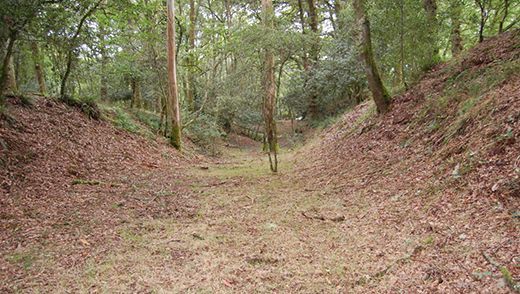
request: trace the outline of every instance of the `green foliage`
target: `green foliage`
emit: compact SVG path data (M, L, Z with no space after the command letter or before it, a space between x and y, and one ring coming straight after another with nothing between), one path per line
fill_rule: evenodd
M100 120L101 118L101 112L96 102L91 98L82 98L78 99L68 95L63 96L59 99L66 104L70 106L78 108L78 109L90 118L96 120Z
M138 133L139 129L139 128L134 122L130 115L119 107L113 107L112 110L114 114L113 121L114 125L119 128L127 131L133 133Z
M155 113L140 109L133 109L131 112L136 119L141 123L148 127L148 128L156 133L159 129L160 123L160 117Z
M188 137L196 144L200 146L205 150L214 153L216 141L217 139L221 138L224 133L220 128L216 120L212 117L208 115L203 114L197 117L197 122L190 125L185 128L185 131Z
M222 133L231 131L235 126L255 128L263 123L262 111L265 47L275 52L275 76L277 93L276 118L285 119L308 116L310 98L316 96L317 120L313 125L324 125L333 117L365 99L367 95L365 75L359 59L356 25L350 1L338 1L338 7L317 0L318 32L311 31L308 2L302 1L301 13L297 1L275 2L274 28L265 28L261 23L260 4L254 1L230 2L229 12L224 0L207 3L196 0L196 23L192 24L189 15L189 1L176 2L177 70L179 91L184 123L200 115L185 131L202 145L207 145ZM116 125L136 133L142 124L157 132L168 93L165 42L166 17L164 1L106 1L89 17L77 38L73 38L81 18L98 1L94 0L32 1L7 0L0 3L0 43L3 49L11 34L16 33L14 57L18 85L22 93L38 91L30 43L36 40L40 48L41 62L49 94L57 96L70 51L73 63L65 102L80 109L92 118L99 119L101 115L94 102L99 100L102 84L109 94L102 99L120 103L124 108L130 104L133 92L140 91L143 111L115 111ZM422 1L408 0L368 0L367 4L376 60L387 88L399 91L412 83L436 62L451 58L451 42L454 20L460 21L462 43L466 49L478 42L478 31L482 15L474 0L438 0L435 28L428 22ZM516 17L520 12L520 5L511 1L506 11L504 1L481 0L486 6L485 37L494 36L501 28L511 30L518 26ZM480 88L490 88L518 67L504 68L495 75L485 73L478 83L463 84L470 75L482 73L464 73L451 79L455 88L462 85L475 100L468 100L459 106L461 114L468 113L478 103ZM194 49L190 44L188 33L192 25L196 28ZM442 117L429 118L433 130L441 124ZM443 109L452 100L443 98L437 109ZM194 105L188 105L188 93L194 93ZM140 89L131 89L131 81L138 81ZM439 51L432 52L432 39ZM69 97L93 97L78 100Z

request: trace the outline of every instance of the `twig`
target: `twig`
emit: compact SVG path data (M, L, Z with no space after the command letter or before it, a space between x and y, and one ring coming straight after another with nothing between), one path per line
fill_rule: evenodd
M317 219L323 221L327 220L322 216L321 215L315 216L309 216L305 214L306 213L302 211L301 213L305 218L310 219Z

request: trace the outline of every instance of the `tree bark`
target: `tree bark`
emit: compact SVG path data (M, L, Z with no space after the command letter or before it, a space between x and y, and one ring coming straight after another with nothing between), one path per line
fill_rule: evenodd
M318 62L319 56L319 42L318 21L318 17L316 9L316 5L315 0L307 0L309 21L309 26L313 34L313 41L311 45L310 52L310 65L307 71L312 71L316 66ZM308 111L311 118L318 118L318 106L316 89L313 85L310 90L309 104Z
M398 72L398 76L399 84L402 84L406 90L408 87L406 82L405 69L405 58L404 37L404 18L405 20L404 13L404 0L400 0L400 37L400 59Z
M100 75L100 98L105 101L109 100L108 99L108 80L107 75L108 55L107 50L105 42L106 34L106 30L104 24L99 24L99 35L101 44L100 45L101 64Z
M188 77L186 83L186 97L189 111L195 111L195 104L194 99L196 91L195 88L195 79L194 74L195 60L194 51L195 47L196 25L196 13L195 0L190 0L190 6L189 17L190 23L188 35L189 50L188 55Z
M10 73L10 62L12 65L12 55L15 43L17 39L17 32L15 31L10 33L8 44L6 50L3 61L2 68L2 72L0 76L0 105L3 105L4 101L3 100L3 96L6 92L5 90L10 87L9 77Z
M486 0L475 0L476 3L479 8L480 14L480 20L478 36L479 42L480 43L484 41L484 29L488 18L488 14L486 6Z
M505 31L504 28L504 24L507 18L509 12L509 8L510 4L509 0L504 0L504 10L502 18L500 21L499 26L499 33L503 33Z
M459 55L463 49L461 31L461 14L462 8L460 0L451 0L450 7L451 13L450 11L451 25L451 50L454 57Z
M423 6L426 13L426 18L428 26L428 34L427 38L432 50L430 57L429 66L433 66L438 62L439 58L438 35L437 37L438 30L437 9L437 5L436 0L423 0Z
M359 35L360 35L361 58L365 65L365 70L367 77L369 87L372 93L373 98L377 108L378 113L383 114L389 111L390 105L390 97L386 89L383 84L376 65L372 47L370 31L370 24L365 12L364 0L354 0L353 4L356 16L357 24L360 31Z
M168 56L167 60L168 76L168 94L170 107L169 108L171 124L170 137L170 142L172 146L179 150L181 149L181 128L180 113L178 97L178 90L176 68L176 51L175 28L175 15L174 0L167 0L167 10L168 14L167 23L167 50Z
M131 100L131 108L142 108L142 103L141 84L140 79L137 77L132 77L131 80L132 99Z
M267 143L267 148L270 164L270 168L272 172L277 172L278 168L277 151L278 146L277 137L276 122L274 118L276 101L275 69L274 54L272 48L265 48L264 72L263 89L264 87L263 113ZM262 0L263 23L266 28L274 28L274 13L272 4L272 0Z
M36 41L32 41L31 44L31 48L35 71L36 78L39 86L39 93L45 96L47 93L47 89L45 79L44 72L42 64L41 57L38 45Z
M16 75L14 63L14 58L12 54L11 55L7 64L7 76L6 74L4 93L13 95L17 93L18 91Z

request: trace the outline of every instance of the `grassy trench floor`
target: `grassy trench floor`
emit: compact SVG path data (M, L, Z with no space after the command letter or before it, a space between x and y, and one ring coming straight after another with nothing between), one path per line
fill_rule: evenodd
M263 156L246 151L234 151L234 160L230 163L209 165L209 169L191 168L190 172L198 179L191 187L200 194L200 209L194 218L181 220L159 219L130 222L116 229L122 241L104 254L92 258L80 270L64 274L59 279L65 285L76 284L81 292L128 292L141 291L154 293L179 292L213 293L218 292L319 292L344 291L348 285L348 272L356 271L358 263L352 262L348 252L356 252L341 227L346 225L342 221L314 219L315 211L327 211L327 216L333 218L343 207L340 201L322 197L325 191L310 191L290 181L288 175L292 170L290 154L281 155L281 173L274 175L269 172L267 159Z

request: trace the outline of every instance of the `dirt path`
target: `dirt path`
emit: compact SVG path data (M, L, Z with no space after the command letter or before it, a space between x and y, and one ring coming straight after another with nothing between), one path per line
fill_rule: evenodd
M81 291L120 292L138 291L215 293L233 291L244 292L319 292L344 291L347 286L346 280L357 265L352 259L353 245L345 231L347 224L341 216L342 204L339 200L326 200L316 191L307 190L290 180L289 174L292 170L290 155L282 155L281 175L273 175L268 172L267 163L264 158L249 151L234 151L234 159L226 163L208 165L208 169L193 168L189 170L197 180L191 186L194 191L200 193L200 208L195 218L182 220L160 219L132 222L117 228L118 232L123 241L109 251L89 260L85 268L64 275L60 280L67 281L75 280ZM327 211L326 215L317 214L316 210Z

